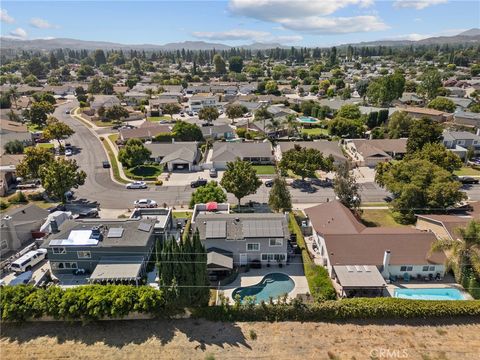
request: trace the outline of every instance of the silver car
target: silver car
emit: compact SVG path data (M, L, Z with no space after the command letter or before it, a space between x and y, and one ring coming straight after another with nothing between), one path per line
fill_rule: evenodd
M148 187L146 183L142 181L134 181L134 182L126 184L126 189L146 189Z

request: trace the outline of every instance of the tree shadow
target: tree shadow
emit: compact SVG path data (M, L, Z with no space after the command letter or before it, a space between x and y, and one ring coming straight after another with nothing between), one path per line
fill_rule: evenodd
M169 344L179 332L184 334L190 342L197 343L194 348L205 351L207 346L215 345L223 348L227 345L237 347L243 346L251 349L240 327L232 323L213 322L205 320L186 319L178 320L152 319L146 320L99 321L85 324L78 322L41 322L11 323L2 325L1 339L21 344L26 343L40 337L46 337L55 338L59 344L71 341L91 345L102 343L109 347L121 348L130 344L139 345L147 341L158 340L162 345Z

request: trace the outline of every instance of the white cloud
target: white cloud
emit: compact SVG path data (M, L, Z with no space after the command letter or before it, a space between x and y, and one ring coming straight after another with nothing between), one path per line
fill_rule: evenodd
M57 28L57 26L48 22L49 21L39 18L32 18L30 21L30 25L33 27L41 29L46 29Z
M353 5L361 7L367 7L373 4L373 0L326 0L320 1L294 0L231 0L229 4L229 9L231 13L249 17L264 21L274 22L280 25L285 29L316 34L342 34L356 32L364 32L384 30L389 28L376 14L348 17L338 17L328 16L343 8Z
M15 21L15 19L8 14L7 10L4 9L0 9L0 21L6 23L14 23Z
M28 35L26 31L22 28L19 27L9 33L10 36L17 39L26 39Z
M220 41L235 41L239 40L265 43L266 42L276 42L289 43L301 41L303 37L299 35L289 35L275 36L269 32L252 30L236 29L224 31L218 32L193 32L192 35L193 36L200 39Z
M394 7L399 8L414 8L418 10L421 10L430 6L446 3L449 0L396 0L394 3Z

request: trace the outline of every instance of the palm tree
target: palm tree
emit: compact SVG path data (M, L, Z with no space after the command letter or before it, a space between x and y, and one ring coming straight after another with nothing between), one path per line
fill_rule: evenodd
M13 86L9 91L9 94L11 102L15 104L15 109L17 109L17 102L19 95L17 86Z
M431 251L434 252L443 250L448 252L449 254L447 261L447 268L453 269L457 281L460 281L465 268L471 268L477 278L480 278L480 221L473 220L464 228L458 228L457 232L461 239L450 240L452 239L440 239L435 241L432 245Z
M270 122L263 128L266 129L271 130L276 138L278 130L279 129L281 124L279 120L274 118L270 118ZM265 122L265 119L264 120Z
M288 130L288 138L289 140L290 136L292 133L297 134L298 132L298 128L297 124L296 115L292 114L289 114L286 119L285 122L286 125Z
M150 100L155 93L155 90L151 88L147 88L145 91L145 92L149 97Z

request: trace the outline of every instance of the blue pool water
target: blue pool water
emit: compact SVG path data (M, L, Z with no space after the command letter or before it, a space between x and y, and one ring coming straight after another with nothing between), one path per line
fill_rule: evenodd
M310 117L305 116L301 116L297 118L298 121L304 123L317 123L318 121L317 119Z
M452 288L418 288L414 289L394 289L394 297L415 300L466 300L462 294L459 290Z
M242 301L247 296L255 296L257 304L263 301L268 302L271 296L275 301L278 296L282 296L287 293L287 294L293 290L295 286L294 281L287 275L280 273L272 273L265 276L258 284L246 287L240 287L234 290L232 294L232 298L235 299L236 295L239 294Z

